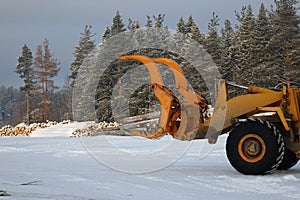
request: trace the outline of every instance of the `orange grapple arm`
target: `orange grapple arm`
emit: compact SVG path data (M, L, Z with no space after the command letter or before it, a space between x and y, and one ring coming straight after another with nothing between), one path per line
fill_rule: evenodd
M160 114L159 127L158 131L155 133L149 133L136 130L131 130L131 133L141 136L149 138L157 138L161 137L167 133L173 134L177 129L176 122L177 116L175 120L176 121L172 121L172 115L174 120L175 116L174 116L180 109L180 105L178 100L174 94L167 88L165 87L159 71L156 65L153 60L145 56L139 55L129 55L127 56L122 56L117 59L120 60L135 60L140 62L144 64L149 72L150 78L150 85L155 95L158 99L160 103L161 110Z
M152 59L146 56L140 55L128 55L126 56L122 56L117 59L122 60L135 60L144 64L149 72L150 78L150 85L154 92L160 103L161 110L159 124L159 128L156 133L152 133L135 130L130 130L133 134L149 138L158 138L168 133L178 140L191 140L195 138L198 133L199 127L203 121L203 111L208 107L204 99L198 94L188 88L188 83L184 75L182 68L173 60L166 58L158 58ZM160 63L169 67L173 72L175 79L176 88L181 95L187 100L187 103L180 104L178 99L168 88L164 87L164 83L161 77L161 75L155 63ZM178 119L181 119L179 127Z

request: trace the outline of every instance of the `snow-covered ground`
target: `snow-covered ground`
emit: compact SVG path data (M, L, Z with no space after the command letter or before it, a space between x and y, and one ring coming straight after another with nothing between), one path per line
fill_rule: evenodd
M82 128L88 124L92 122L72 122L74 123L64 124L57 124L57 125L42 129L38 129L33 132L30 136L31 137L70 137L75 130L78 129Z
M201 140L189 142L176 141L167 136L159 140L150 140L138 137L104 136L77 138L66 137L76 128L85 125L80 123L75 123L68 125L61 125L39 130L30 137L0 137L0 195L6 191L10 196L0 196L0 199L33 200L41 199L60 200L113 200L168 199L172 200L209 199L247 200L270 199L275 200L300 199L300 163L288 171L278 171L266 176L246 176L238 173L232 168L226 158L224 145L226 140L226 136L220 137L216 145L212 146Z

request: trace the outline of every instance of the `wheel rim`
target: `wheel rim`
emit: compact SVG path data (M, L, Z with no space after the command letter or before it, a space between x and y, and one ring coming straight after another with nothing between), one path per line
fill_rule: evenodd
M246 162L253 163L260 161L264 156L266 152L266 146L264 140L259 136L255 134L248 134L244 136L243 136L239 142L238 145L238 152L242 159L246 161Z

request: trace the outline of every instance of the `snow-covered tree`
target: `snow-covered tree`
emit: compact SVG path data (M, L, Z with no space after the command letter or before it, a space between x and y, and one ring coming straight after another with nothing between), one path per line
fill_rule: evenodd
M252 84L253 82L253 70L254 64L253 59L254 61L253 52L255 51L253 47L254 35L254 31L255 19L252 8L249 4L249 6L245 7L242 8L241 14L237 16L237 17L240 22L240 24L237 28L237 30L235 40L235 44L234 48L236 48L237 52L236 59L236 63L234 71L234 81L238 82L238 83L247 85L248 84Z
M224 23L224 28L221 29L221 46L222 50L221 61L220 72L222 76L225 80L232 81L232 71L235 63L234 61L236 52L235 51L232 47L234 43L234 40L235 34L231 25L231 23L227 18Z
M158 14L158 16L153 15L155 16L153 16L154 22L154 26L155 28L159 28L163 27L164 17L165 19L165 14Z
M194 20L192 16L189 16L189 17L186 23L185 28L186 33L188 36L189 37L194 40L198 42L199 44L203 44L204 40L205 40L205 36L204 34L200 32L200 30L198 26Z
M300 2L297 0L275 0L276 8L273 15L273 26L272 31L273 35L271 39L270 46L271 50L274 52L273 65L278 66L282 71L283 77L281 77L284 81L291 82L299 86L300 85L300 81L299 77L300 73L299 67L300 59L300 29L299 25L300 21L299 16L297 13L298 8L297 5Z
M135 20L130 19L129 18L128 23L127 29L131 31L135 30L139 28L140 28L140 26L139 22Z
M119 12L120 11L117 11L115 17L113 18L113 22L111 28L111 36L113 36L125 31L126 31L125 24L124 24L121 16Z
M153 25L151 18L148 14L147 16L147 21L145 27L147 28L151 28Z
M182 34L186 34L187 30L186 29L186 25L184 19L181 17L177 23L176 30L177 32Z
M111 35L111 31L109 27L107 26L105 29L105 30L102 36L102 42L103 42L108 39Z
M174 49L176 49L177 53L183 54L184 48L183 48L186 42L185 41L187 38L187 34L186 25L184 19L181 17L177 23L176 28L176 30L174 34L173 35L172 40L173 40L171 48Z
M217 28L219 25L219 17L214 13L213 12L212 17L208 25L208 33L204 41L204 47L211 56L214 62L219 66L221 65L221 53L222 55L221 48L221 40L219 34L218 36L218 32Z
M71 72L70 76L69 76L71 79L70 85L73 86L79 69L82 64L84 59L88 56L95 47L95 38L94 40L95 33L91 33L93 32L91 30L92 26L85 26L84 30L81 34L81 36L78 43L75 47L75 49L73 53L74 57L75 57L70 66Z
M252 50L253 57L252 61L253 65L253 82L257 85L264 87L274 87L278 82L278 75L279 71L276 66L272 64L272 56L273 52L270 49L268 45L270 43L270 39L272 35L272 26L270 17L264 5L265 4L261 4L258 15L255 19L255 23L253 33L253 45L252 43L253 52Z
M256 65L258 65L269 61L270 57L270 53L268 49L268 43L270 42L271 34L271 22L269 17L267 13L268 11L265 9L264 4L261 4L257 18L255 19L254 32L254 45L253 43L254 51L254 60Z

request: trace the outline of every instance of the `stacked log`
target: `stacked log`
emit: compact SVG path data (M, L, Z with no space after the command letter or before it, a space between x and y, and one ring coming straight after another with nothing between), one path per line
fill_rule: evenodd
M145 128L150 131L151 127L157 125L159 117L159 112L155 113L130 117L123 119L120 123L114 122L103 122L95 123L97 122L92 122L88 124L84 127L76 130L72 133L72 137L92 136L103 135L115 135L122 136L133 135L129 131L125 131L125 130ZM45 128L59 124L68 124L72 122L69 120L65 120L61 122L49 121L45 123L34 123L29 125L29 126L23 123L17 125L17 126L13 127L9 125L5 126L0 129L0 136L29 136L32 132L36 130Z
M34 123L29 125L29 126L23 123L19 124L14 127L7 125L1 128L0 131L0 136L28 136L34 131L38 129L46 128L52 126L59 124L67 124L72 122L69 120L65 120L59 123L58 123L54 121L48 121L45 123Z
M115 122L109 122L111 123L105 122L101 122L97 123L94 122L87 124L85 127L78 129L75 130L72 134L73 137L92 136L107 134L111 133L112 131L119 132L120 132L119 124ZM103 134L98 134L101 132Z
M142 128L146 128L147 130L151 129L151 126L155 125L159 124L158 123L160 112L154 112L156 113L151 113L143 115L136 116L125 118L120 122L122 123L112 122L110 123L106 122L102 122L96 123L94 122L90 123L84 127L79 129L77 129L72 133L72 137L92 136L105 135L129 136L133 135L128 131L124 131L127 130L138 128L138 129Z

